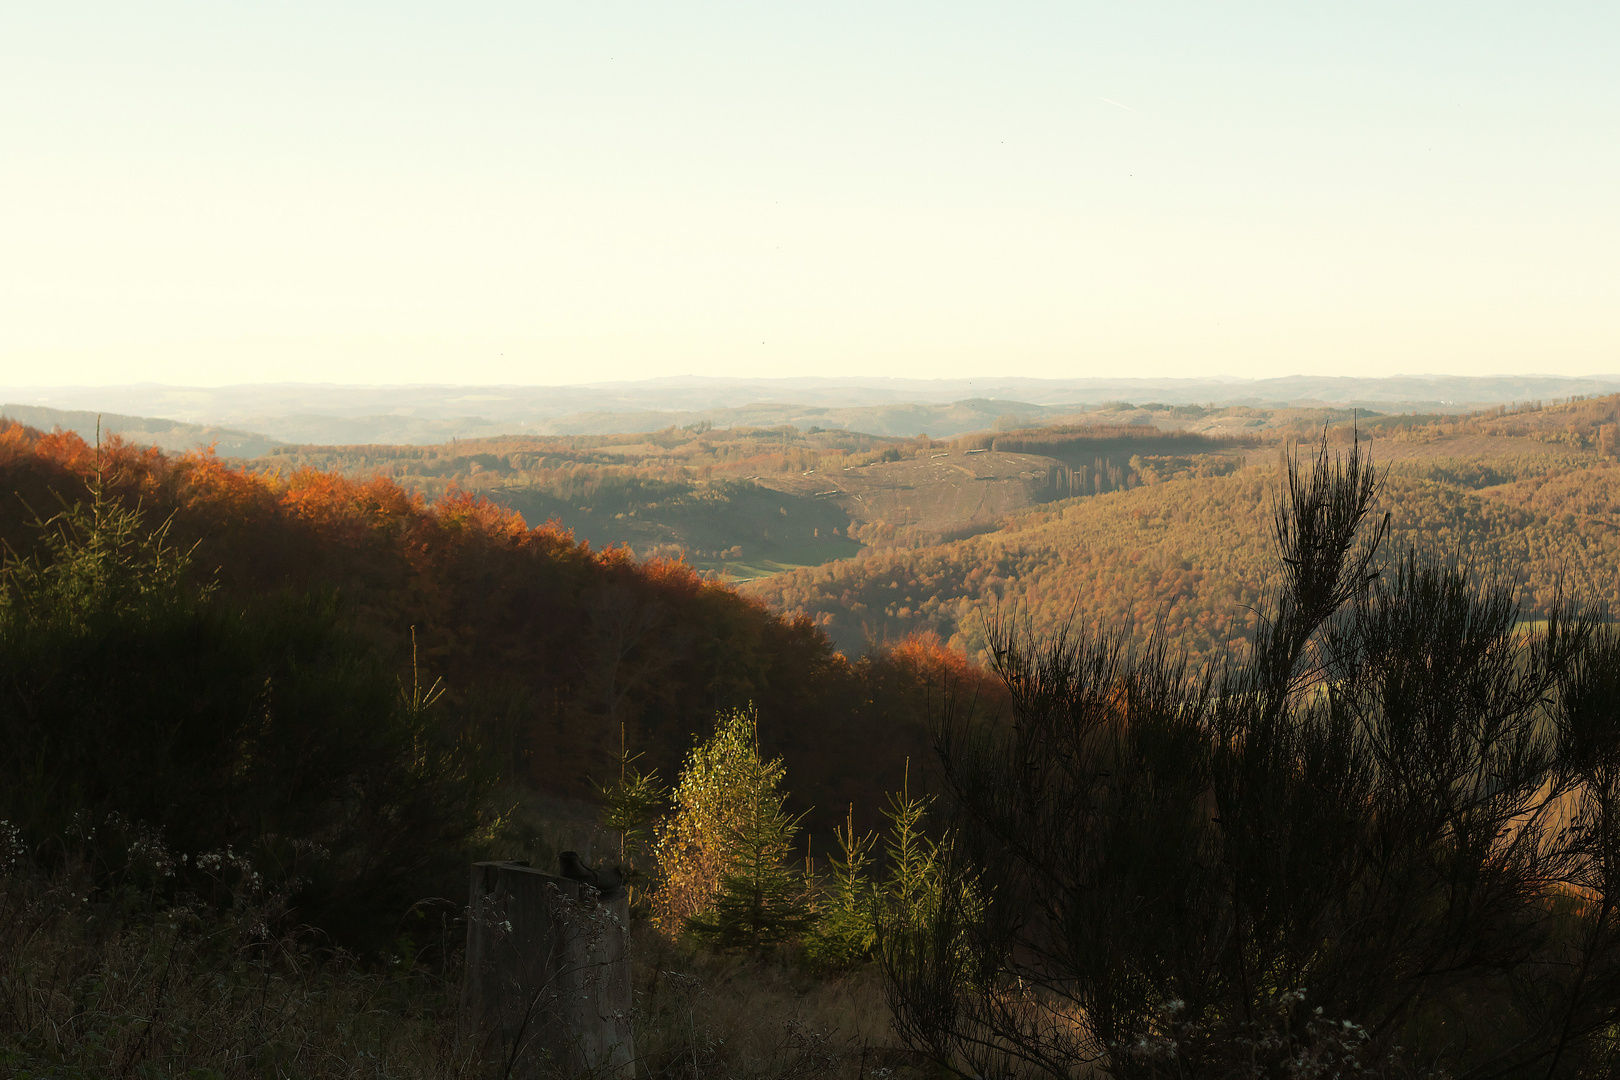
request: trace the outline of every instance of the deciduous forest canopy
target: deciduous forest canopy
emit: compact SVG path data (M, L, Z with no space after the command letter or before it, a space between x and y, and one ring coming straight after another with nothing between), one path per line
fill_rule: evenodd
M806 617L782 617L676 560L639 560L627 549L594 550L552 524L530 529L516 513L477 495L457 491L430 503L386 478L352 480L306 467L277 475L237 467L205 454L174 456L112 440L99 450L72 434L48 434L10 423L0 430L0 537L18 557L40 550L34 517L87 497L86 482L100 471L109 499L141 508L148 522L169 521L169 543L190 553L195 576L242 603L275 596L327 598L339 618L388 668L407 670L413 627L423 670L443 678L453 704L482 716L480 738L500 746L507 769L558 795L587 796L614 770L622 739L669 775L693 736L706 731L716 711L754 704L771 719L762 736L769 752L785 755L806 804L828 808L829 823L852 797L873 806L880 792L898 784L906 759L925 749L914 692L932 669L962 661L925 645L911 645L848 661Z

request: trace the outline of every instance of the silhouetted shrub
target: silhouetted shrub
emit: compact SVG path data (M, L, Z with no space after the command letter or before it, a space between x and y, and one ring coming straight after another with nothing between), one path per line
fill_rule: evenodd
M1375 559L1384 527L1364 528L1379 485L1359 446L1336 465L1324 444L1313 469L1290 468L1274 515L1281 585L1244 654L1224 666L1193 672L1163 642L1131 655L1118 635L1059 635L1041 644L1011 621L992 630L993 662L1013 701L1012 725L978 723L967 711L942 710L935 731L954 837L941 904L926 933L888 938L884 957L898 1023L912 1044L978 1076L1031 1072L1071 1078L1094 1066L1120 1077L1233 1077L1350 1075L1609 1076L1620 1009L1620 932L1613 877L1620 864L1620 643L1612 629L1559 607L1540 625L1523 623L1511 583L1414 552L1381 572Z

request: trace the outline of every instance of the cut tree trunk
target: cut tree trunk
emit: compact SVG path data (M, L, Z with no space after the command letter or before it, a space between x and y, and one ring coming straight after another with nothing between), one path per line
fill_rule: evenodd
M633 1074L628 901L624 898L603 902L589 885L511 862L480 862L472 867L465 977L457 1033L463 1047L475 1048L478 1058L501 1066L502 1074L520 1080L545 1076L585 1074L629 1080Z

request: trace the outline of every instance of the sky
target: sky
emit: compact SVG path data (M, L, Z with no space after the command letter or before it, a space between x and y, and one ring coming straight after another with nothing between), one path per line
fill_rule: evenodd
M555 384L674 375L1105 376L1620 373L1620 5L1613 3L1017 3L442 2L113 2L0 3L0 385L301 381Z

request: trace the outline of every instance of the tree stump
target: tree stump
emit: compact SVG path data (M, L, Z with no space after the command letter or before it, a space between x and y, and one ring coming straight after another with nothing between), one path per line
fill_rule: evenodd
M458 1037L464 1047L473 1046L481 1060L498 1062L512 1078L588 1075L628 1080L633 1076L628 899L601 902L591 886L513 862L481 862L472 867L465 978L460 1005Z

